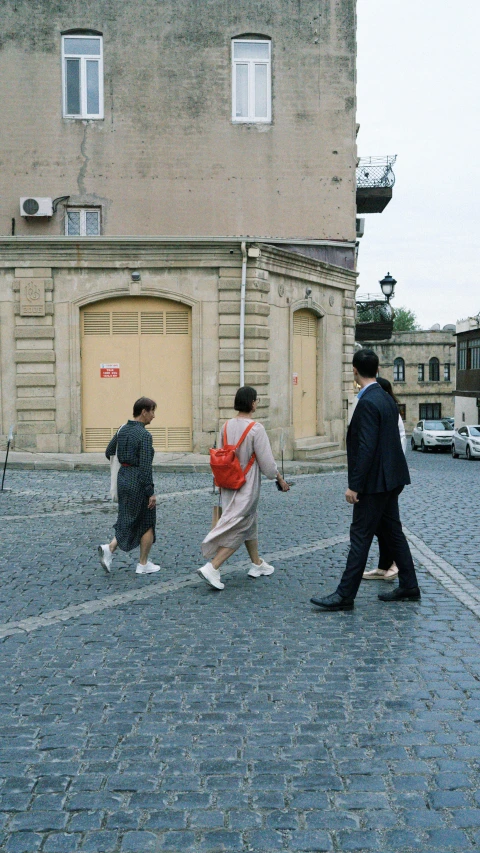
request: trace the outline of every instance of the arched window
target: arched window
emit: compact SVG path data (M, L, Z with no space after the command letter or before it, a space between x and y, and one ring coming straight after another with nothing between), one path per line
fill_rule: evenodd
M232 39L232 122L245 122L266 123L271 121L271 43L270 39L258 36L244 36Z
M429 361L429 381L440 381L439 359L433 356Z
M80 119L103 119L103 38L101 34L90 30L75 30L62 35L63 107L63 116Z
M403 358L398 357L394 360L393 371L393 380L396 382L405 382L405 363Z

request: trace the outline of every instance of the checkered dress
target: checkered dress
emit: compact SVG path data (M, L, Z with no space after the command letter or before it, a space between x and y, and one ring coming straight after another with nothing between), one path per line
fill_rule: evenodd
M117 451L118 459L122 465L118 474L118 517L114 528L118 545L122 550L127 552L138 546L143 535L152 527L155 540L156 508L148 509L148 498L154 494L152 463L154 455L151 435L139 421L129 420L111 440L106 450L106 455L109 459Z

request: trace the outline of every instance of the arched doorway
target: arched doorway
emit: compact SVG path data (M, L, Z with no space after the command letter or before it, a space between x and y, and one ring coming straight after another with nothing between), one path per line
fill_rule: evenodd
M300 309L293 314L293 410L294 432L295 439L310 437L317 435L317 331L318 321L316 315L308 309Z
M118 427L132 416L132 403L143 394L155 399L158 405L155 419L150 429L155 449L161 451L192 451L192 357L191 308L175 301L144 297L129 297L106 300L85 306L81 311L82 405L82 445L85 452L102 451Z

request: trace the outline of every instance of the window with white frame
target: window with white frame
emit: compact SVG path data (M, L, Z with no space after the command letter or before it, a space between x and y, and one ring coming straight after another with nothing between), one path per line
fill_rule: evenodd
M65 117L89 119L103 119L103 36L85 35L74 35L62 36L63 92L63 113Z
M271 122L271 44L270 40L250 39L232 39L232 121L237 122Z
M100 236L100 208L69 208L66 210L65 225L65 234L68 236Z

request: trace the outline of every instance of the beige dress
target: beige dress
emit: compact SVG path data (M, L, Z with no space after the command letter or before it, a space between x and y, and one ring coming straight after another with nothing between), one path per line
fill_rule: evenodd
M256 454L256 460L247 474L245 485L236 491L221 489L222 516L219 521L204 539L202 545L202 552L205 558L212 559L220 547L236 549L244 542L257 539L257 507L260 494L261 474L272 480L276 478L278 471L272 452L269 440L263 425L256 423L249 433L237 452L241 467L245 468L253 452ZM227 421L227 444L236 444L251 419L238 417Z

